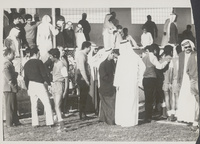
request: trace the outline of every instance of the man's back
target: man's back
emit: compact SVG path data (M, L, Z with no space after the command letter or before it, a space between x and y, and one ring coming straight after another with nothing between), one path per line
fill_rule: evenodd
M144 25L145 28L146 26L147 32L149 32L152 34L153 40L156 36L157 38L157 27L155 23L156 22L151 21L147 21Z
M48 78L47 75L44 65L42 61L38 59L31 59L29 60L28 60L24 67L24 79L27 87L30 80L31 81L32 81L40 83L44 83L45 80L48 83L50 83Z

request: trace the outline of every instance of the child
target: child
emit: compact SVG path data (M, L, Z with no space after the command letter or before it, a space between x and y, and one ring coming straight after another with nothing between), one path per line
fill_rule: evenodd
M151 34L149 31L148 33L145 27L143 27L142 30L143 30L143 34L141 36L141 43L143 47L145 47L152 44L153 43L153 39Z
M65 129L64 124L62 117L61 107L62 105L63 100L65 97L67 93L68 81L68 73L67 68L64 64L59 58L60 58L60 53L58 49L56 47L55 49L51 49L49 52L50 58L51 60L54 64L52 73L53 77L52 90L53 98L54 96L55 109L59 124L59 127L61 131Z
M167 110L167 114L168 116L167 120L171 121L175 121L177 119L174 117L175 111L175 105L176 99L175 101L176 94L175 90L173 86L174 84L175 86L176 73L177 69L176 71L175 63L175 59L173 59L169 62L171 63L165 67L164 72L163 90L164 92L165 98L165 102ZM162 60L163 62L166 58L168 59L173 57L173 47L169 45L168 45L164 47L164 56Z

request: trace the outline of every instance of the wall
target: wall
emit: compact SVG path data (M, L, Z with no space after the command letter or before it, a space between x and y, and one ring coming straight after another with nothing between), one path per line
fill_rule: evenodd
M121 25L124 27L127 27L129 30L129 34L134 38L137 43L140 43L140 38L142 33L141 26L142 28L142 24L131 24L131 8L114 8L110 10L113 11L115 11L120 24ZM185 30L187 24L191 24L191 10L188 8L175 8L175 11L178 16L177 24L179 33L182 33L183 30ZM163 31L163 24L157 24L158 32L158 37L159 38L155 39L155 43L160 44L162 39ZM194 26L192 30L194 34ZM153 22L153 18L152 16L152 20Z
M180 33L181 33L186 29L186 25L191 24L191 9L187 8L176 8L175 11L178 16L177 23L178 28L179 32ZM194 27L192 24L192 30L194 35Z
M126 27L129 29L129 33L135 40L139 45L140 43L140 39L142 32L142 28L141 30L142 24L131 24L131 8L111 8L110 11L115 11L117 16L116 17L119 21L120 25L124 26L122 27ZM191 12L190 8L175 8L175 11L178 16L177 24L179 33L182 33L185 29L187 24L191 24ZM103 45L103 41L102 32L103 24L96 24L92 23L91 26L91 30L90 35L91 41L92 41L98 45ZM163 24L157 24L158 32L158 38L155 39L155 43L160 44L162 39L163 31ZM39 12L41 18L44 14L51 14L51 9L41 9L37 12ZM193 34L195 34L194 31L194 25L192 28ZM78 23L74 23L74 29L77 24ZM153 16L152 19L153 21Z
M53 9L49 8L42 8L40 9L41 8L37 9L37 12L39 15L40 20L42 20L42 18L44 15L48 15L51 16L52 14L51 10Z

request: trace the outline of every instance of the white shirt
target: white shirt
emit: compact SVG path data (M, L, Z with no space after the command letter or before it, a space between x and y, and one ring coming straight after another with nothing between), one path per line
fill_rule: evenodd
M151 33L147 32L148 33L143 33L141 36L141 43L143 47L145 47L152 44L153 43L153 39Z

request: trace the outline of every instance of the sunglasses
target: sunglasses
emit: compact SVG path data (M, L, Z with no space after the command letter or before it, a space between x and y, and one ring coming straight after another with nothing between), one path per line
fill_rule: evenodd
M184 49L191 48L191 46L187 46L183 48L186 48Z

